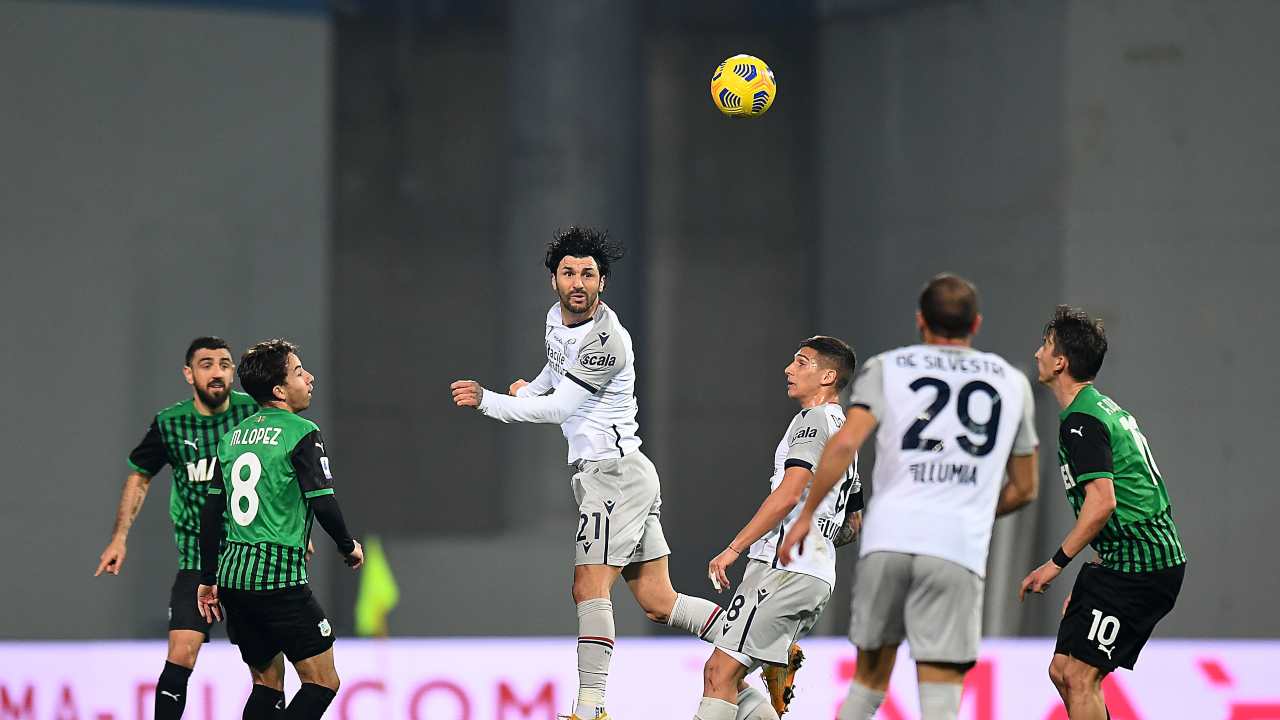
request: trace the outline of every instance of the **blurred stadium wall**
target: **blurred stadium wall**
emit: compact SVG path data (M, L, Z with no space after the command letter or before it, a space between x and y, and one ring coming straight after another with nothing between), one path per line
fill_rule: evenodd
M980 344L1025 366L1055 302L1080 303L1107 319L1113 346L1099 383L1140 417L1166 475L1192 565L1177 610L1159 629L1161 637L1276 637L1280 628L1272 606L1280 581L1265 560L1267 524L1280 495L1264 460L1279 386L1270 378L1278 307L1269 283L1280 256L1274 188L1280 183L1280 49L1271 36L1280 8L1271 2L772 2L640 3L514 2L292 3L41 3L0 0L0 217L3 223L5 501L0 506L10 581L0 597L0 638L160 638L173 559L162 474L132 534L125 574L107 581L90 577L110 527L128 452L155 410L184 396L179 354L191 336L219 332L239 347L272 334L297 338L318 381L315 417L329 436L351 526L383 535L403 596L390 621L393 635L556 635L573 633L566 537L573 520L557 429L503 427L450 407L446 382L468 375L495 389L542 366L541 321L550 302L540 250L556 225L604 223L633 248L607 294L636 338L645 449L661 469L676 587L706 595L705 564L763 497L776 437L791 412L778 380L796 341L817 331L844 336L865 356L913 340L911 316L919 284L937 270L956 270L980 284L987 321ZM1051 633L1067 582L1026 608L1009 602L1018 579L1057 544L1071 517L1057 480L1051 398L1039 395L1044 479L1039 504L1001 525L993 554L987 632L1041 636ZM765 119L735 123L716 115L705 82L722 57L742 50L766 58L779 77L779 99ZM315 584L341 633L350 629L354 581L322 554ZM844 631L851 553L821 631ZM648 625L619 591L619 633L665 633Z

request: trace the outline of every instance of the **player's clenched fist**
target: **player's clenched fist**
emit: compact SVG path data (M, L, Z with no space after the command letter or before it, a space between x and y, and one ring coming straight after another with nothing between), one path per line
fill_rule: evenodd
M479 407L483 394L483 389L478 382L467 380L460 380L452 383L451 388L453 399L456 405L460 407Z

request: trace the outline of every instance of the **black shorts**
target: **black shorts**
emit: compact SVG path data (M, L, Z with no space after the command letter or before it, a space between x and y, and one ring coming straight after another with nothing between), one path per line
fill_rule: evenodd
M332 647L334 641L332 627L307 584L273 591L250 591L219 588L219 599L224 610L229 640L238 646L243 660L254 669L264 669L282 651L291 662L297 662L320 654Z
M172 585L169 603L169 630L190 630L204 633L204 642L209 642L210 624L200 615L196 599L201 572L196 570L179 570Z
M1090 563L1081 568L1071 593L1070 600L1058 631L1056 653L1072 657L1106 672L1121 667L1132 670L1141 650L1149 638L1156 624L1173 608L1183 581L1185 564L1163 570L1141 573L1123 573Z

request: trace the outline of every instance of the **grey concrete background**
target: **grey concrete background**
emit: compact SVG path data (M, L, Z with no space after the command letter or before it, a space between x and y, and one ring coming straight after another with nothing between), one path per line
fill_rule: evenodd
M296 338L318 383L313 416L324 428L332 417L329 222L329 25L324 19L100 4L3 2L0 11L0 233L0 302L3 307L3 451L6 458L0 524L11 561L0 594L0 638L162 637L167 627L168 594L177 560L168 517L169 471L157 475L130 539L121 576L91 577L108 539L131 448L141 439L154 412L191 394L180 373L189 339L204 334L221 334L237 349L274 334ZM316 584L328 586L322 559Z
M0 73L0 154L14 170L0 180L5 312L4 536L19 552L10 572L39 582L41 599L0 593L0 637L142 637L159 635L172 556L162 488L155 488L134 531L126 574L107 582L88 577L108 532L127 452L154 410L184 395L177 359L188 337L216 329L238 345L275 333L299 338L319 379L317 417L330 436L349 522L359 533L382 535L404 595L390 626L399 635L571 634L569 535L573 521L557 428L503 426L451 407L446 383L469 376L497 389L542 367L541 321L551 301L541 250L557 225L603 223L631 246L606 294L637 341L642 438L662 475L673 578L681 591L706 595L705 567L764 497L772 447L792 411L778 381L797 340L817 332L844 336L863 357L915 339L911 317L920 284L935 271L956 270L979 283L987 322L978 343L1026 368L1054 303L1080 303L1107 319L1112 350L1098 384L1139 417L1165 472L1192 563L1178 609L1160 628L1164 637L1277 636L1280 625L1270 607L1280 580L1253 561L1280 492L1264 470L1264 436L1280 393L1267 371L1277 304L1266 277L1280 258L1273 188L1280 179L1278 49L1268 36L1280 10L1269 2L1028 2L598 3L539 3L342 3L329 17L106 4L0 2L0 66L26 71ZM1050 634L1067 582L1027 607L1011 599L1021 575L1055 548L1071 521L1057 478L1053 399L1041 392L1042 500L996 530L985 620L988 634ZM719 60L741 50L768 59L779 80L779 101L762 120L728 121L711 108L705 84ZM354 579L323 569L320 597L349 628ZM666 632L649 625L618 588L620 633ZM820 631L843 633L849 592L843 579Z

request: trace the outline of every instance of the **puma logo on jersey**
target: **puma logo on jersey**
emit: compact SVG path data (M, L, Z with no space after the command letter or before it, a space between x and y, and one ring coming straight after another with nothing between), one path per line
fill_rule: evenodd
M169 697L175 702L179 702L182 694L177 694L162 690L160 693L161 695Z
M1105 652L1109 659L1112 659L1112 653L1114 649L1114 646L1105 646L1099 643L1098 648L1100 651Z
M1075 434L1083 438L1083 425L1079 428L1070 428L1069 431L1070 433Z
M612 510L614 509L615 503L614 501L605 501L604 506L605 504L606 511L611 514Z
M324 445L321 443L317 442L313 444L315 445L315 447L319 449L323 454L325 451Z
M182 441L184 445L189 445L193 448L198 450L198 446L196 442L188 439L185 439Z

